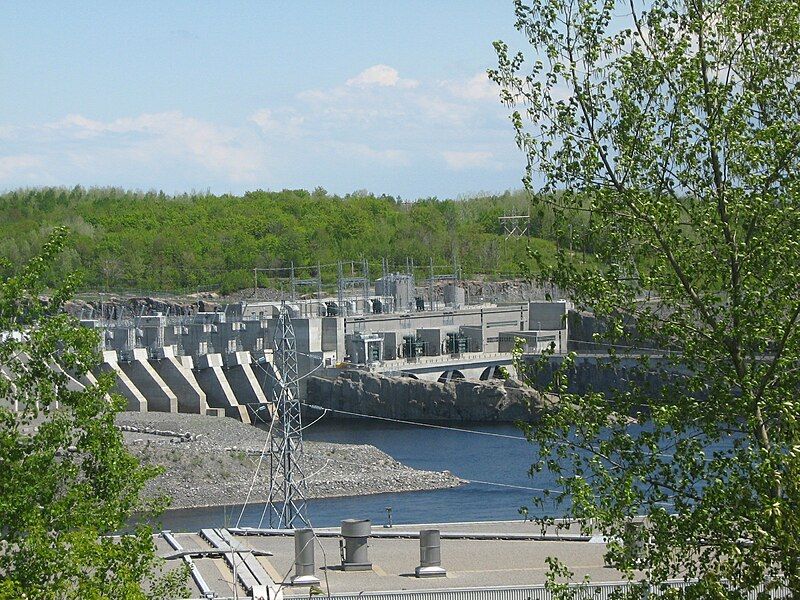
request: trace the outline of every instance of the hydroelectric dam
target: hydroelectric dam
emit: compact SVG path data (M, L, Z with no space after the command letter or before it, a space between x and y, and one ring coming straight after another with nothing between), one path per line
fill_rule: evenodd
M557 355L566 352L568 333L567 314L571 306L567 301L483 302L468 303L457 281L447 282L440 296L421 297L411 274L389 273L373 282L365 279L334 296L321 295L277 301L241 302L224 306L219 310L178 316L162 314L126 314L118 309L97 318L94 314L82 315L81 325L98 330L103 361L100 370L116 373L116 389L127 401L126 410L224 415L249 423L268 413L280 376L274 365L273 352L276 326L281 309L284 305L294 329L300 399L313 403L324 399L309 396L309 391L324 389L319 385L309 387L310 378L331 381L350 371L393 379L399 378L446 384L462 381L496 381L514 374L512 351L520 343L524 353L536 354L551 347ZM82 386L95 379L91 372L83 378L74 378L69 385Z

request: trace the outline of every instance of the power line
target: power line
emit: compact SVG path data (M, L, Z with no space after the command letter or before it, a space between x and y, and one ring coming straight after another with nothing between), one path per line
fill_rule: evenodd
M458 432L470 434L509 439L527 442L527 438L520 436L475 430L464 429L453 427L386 417L370 415L337 409L327 408L317 405L308 403L304 405L309 408L354 416L398 423L417 426Z
M526 437L475 430L464 429L433 424L365 414L337 409L327 408L318 405L310 404L305 404L306 407L319 410L384 421L393 422L410 425L471 434L522 441L527 443L530 441ZM562 446L568 446L572 448L581 449L580 444L563 440L555 443ZM674 458L674 455L663 452L655 452L651 455L663 458ZM713 459L705 458L706 463Z
M532 491L540 492L545 493L558 492L558 490L540 488L495 482L484 481L475 479L467 479L468 483L499 487L504 488L508 488Z
M239 527L253 490L264 458L267 452L267 449L272 439L272 434L277 415L277 411L273 409L272 417L270 421L266 439L259 458L251 483L239 516L237 520L236 527ZM258 409L252 411L260 421L265 422L258 413Z

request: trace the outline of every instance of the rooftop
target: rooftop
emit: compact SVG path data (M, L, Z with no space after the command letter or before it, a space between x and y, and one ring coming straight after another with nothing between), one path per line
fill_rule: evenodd
M545 581L548 570L547 557L557 557L574 572L576 582L587 576L594 582L620 581L623 574L604 565L605 544L601 538L581 536L575 527L557 531L553 526L545 530L532 522L515 521L424 525L397 525L393 528L373 527L368 549L372 569L367 571L345 571L341 569L339 528L316 529L317 543L315 547L316 575L320 580L319 586L324 594L353 595L362 593L542 585ZM294 540L292 531L232 529L216 530L230 545L244 551L238 560L244 564L244 555L258 563L274 582L280 583L285 597L309 597L309 587L291 587L291 579L294 574ZM214 556L194 557L193 561L206 586L220 597L233 597L233 574L230 565L231 555L218 554ZM418 578L413 574L420 561L419 530L438 528L441 532L441 562L447 573L445 577ZM200 533L171 533L173 539L186 551L212 551L213 545ZM162 536L157 536L158 553L163 556L175 555L177 550ZM195 580L191 582L192 597L203 598L201 586ZM238 589L239 597L247 597L244 586ZM169 565L177 565L178 560L170 560Z

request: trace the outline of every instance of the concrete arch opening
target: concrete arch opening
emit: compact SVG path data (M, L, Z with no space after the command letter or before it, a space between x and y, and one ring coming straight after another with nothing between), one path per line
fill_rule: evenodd
M452 370L448 370L442 373L438 380L439 383L446 383L453 380L460 379L465 379L464 374L460 370L454 369Z
M485 368L481 374L479 379L483 381L495 379L504 379L502 369L500 365L492 365Z
M408 372L401 372L401 376L413 379L418 380L419 378L416 374Z

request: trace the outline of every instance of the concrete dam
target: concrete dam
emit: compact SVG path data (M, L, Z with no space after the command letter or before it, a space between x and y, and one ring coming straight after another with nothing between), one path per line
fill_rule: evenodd
M442 300L427 301L417 296L413 277L402 273L385 275L370 286L358 286L355 293L281 301L232 303L216 311L170 317L159 313L130 316L103 313L103 318L81 318L81 325L99 331L102 370L116 374L116 390L127 400L126 410L224 415L248 423L267 419L280 376L273 361L273 348L279 313L284 306L293 323L300 399L309 402L325 401L330 389L323 382L334 382L343 373L358 372L401 383L408 378L439 383L498 380L513 372L512 352L518 343L526 353L537 353L552 346L557 354L567 352L569 302L465 303L465 292L454 282L445 286ZM83 382L73 378L70 385L79 386L91 383L93 375L89 373ZM469 395L462 388L459 399Z

